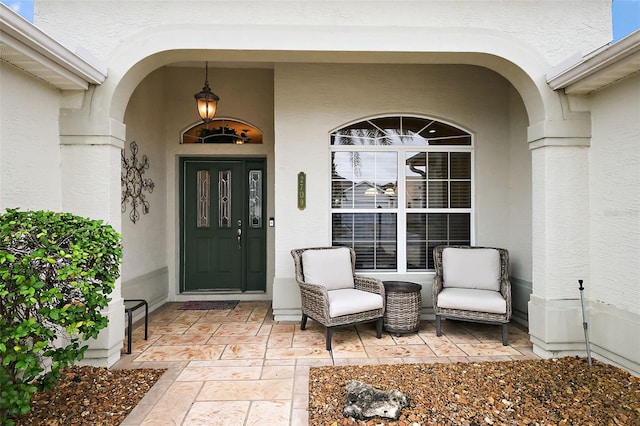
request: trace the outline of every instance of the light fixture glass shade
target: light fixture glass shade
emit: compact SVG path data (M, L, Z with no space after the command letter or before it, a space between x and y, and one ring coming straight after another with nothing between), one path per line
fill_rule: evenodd
M210 122L214 118L216 111L219 97L212 92L209 86L207 81L205 81L205 85L202 90L202 91L194 95L195 100L196 98L197 104L198 112L202 120L206 123Z

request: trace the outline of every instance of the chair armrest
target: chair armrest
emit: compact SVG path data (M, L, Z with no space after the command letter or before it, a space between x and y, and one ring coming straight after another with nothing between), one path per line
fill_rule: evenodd
M504 249L498 249L500 253L501 259L501 268L502 266L501 275L500 292L504 298L506 302L507 311L506 314L506 319L510 320L512 313L512 292L510 280L509 275L509 254L508 250Z
M434 277L432 287L432 299L435 306L435 302L436 304L438 294L443 290L443 283L442 276L438 274L437 273Z
M506 306L507 310L506 315L506 319L509 320L512 314L512 302L511 285L510 280L506 277L501 278L501 286L500 293L504 298L506 302Z
M313 295L315 297L319 297L325 300L328 300L328 294L327 290L324 286L302 282L298 282L301 290L308 294Z
M378 294L385 298L385 293L384 286L381 280L369 277L354 275L354 288L360 290Z
M500 292L506 300L506 298L511 295L511 284L509 279L504 277L501 280L500 288Z
M318 320L326 319L330 319L328 297L328 293L325 287L320 285L306 283L298 281L301 295L301 299L303 312Z

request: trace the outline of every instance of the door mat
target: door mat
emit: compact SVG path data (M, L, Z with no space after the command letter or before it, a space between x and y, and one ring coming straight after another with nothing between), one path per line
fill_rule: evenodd
M183 310L226 310L235 308L239 301L237 300L226 300L224 301L191 301L183 303L178 309Z

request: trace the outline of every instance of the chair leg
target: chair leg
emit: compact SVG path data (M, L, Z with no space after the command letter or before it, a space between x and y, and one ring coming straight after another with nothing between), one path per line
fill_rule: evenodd
M376 336L379 340L380 339L382 335L383 323L383 319L381 316L376 322Z
M441 317L440 315L436 315L436 336L441 336Z
M308 317L307 315L303 313L302 316L302 318L300 326L301 330L305 330Z
M502 342L504 346L508 346L508 323L507 325L506 323L502 325Z
M326 330L326 350L331 351L331 345L332 333L332 329L329 327L327 327Z

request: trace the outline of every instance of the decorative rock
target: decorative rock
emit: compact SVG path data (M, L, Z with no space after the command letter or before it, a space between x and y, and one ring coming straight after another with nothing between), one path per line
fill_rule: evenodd
M342 414L346 417L351 417L361 420L377 417L387 418L397 420L401 414L401 410L408 405L406 396L401 392L397 390L383 391L359 381L351 381L346 386L347 398L345 407Z

